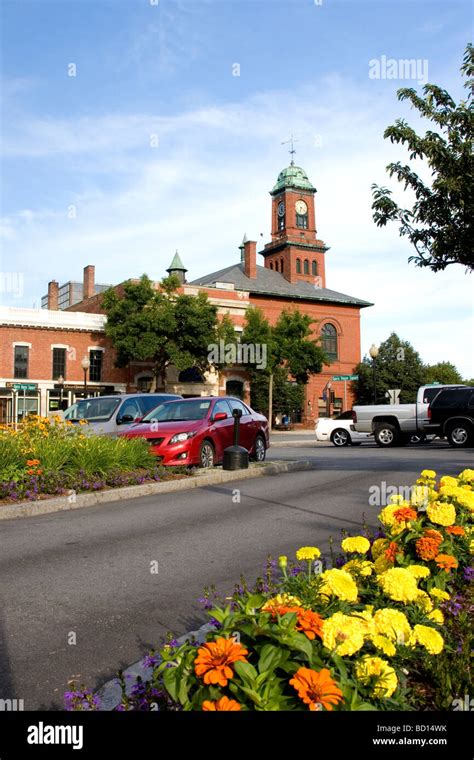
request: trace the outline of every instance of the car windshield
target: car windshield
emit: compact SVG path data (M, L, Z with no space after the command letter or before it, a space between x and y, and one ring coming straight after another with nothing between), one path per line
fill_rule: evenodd
M107 398L97 397L95 398L79 400L68 409L64 414L64 418L71 421L86 420L90 422L105 421L111 418L121 402L121 398Z
M204 419L206 417L211 404L209 400L203 401L198 399L180 402L177 401L160 405L142 419L143 422L148 422L155 421L159 422L178 421L188 421Z
M176 395L153 395L151 396L142 396L139 400L141 405L148 416L151 412L153 410L167 402L173 400L181 398Z

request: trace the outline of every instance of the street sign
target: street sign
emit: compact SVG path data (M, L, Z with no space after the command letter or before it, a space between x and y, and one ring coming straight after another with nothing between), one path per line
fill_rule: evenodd
M22 392L30 392L37 391L37 384L27 383L21 384L23 383L14 383L12 386L14 390Z
M336 376L332 376L332 380L335 381L355 381L359 379L359 375L334 375Z

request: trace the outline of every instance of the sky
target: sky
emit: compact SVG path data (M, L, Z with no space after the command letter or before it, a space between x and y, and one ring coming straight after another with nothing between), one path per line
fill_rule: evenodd
M371 184L388 185L405 207L410 199L384 169L390 161L408 161L406 150L383 139L384 129L401 117L421 132L432 127L395 96L399 87L421 88L428 80L446 88L457 101L466 96L459 70L466 45L472 35L472 4L457 0L92 0L1 0L0 94L2 103L0 183L0 304L38 308L50 280L81 280L84 265L95 264L97 282L116 283L143 273L160 280L177 249L188 271L188 281L237 262L243 233L263 247L270 237L271 188L290 158L285 140L295 135L295 163L303 167L316 188L317 235L331 248L326 255L327 287L375 303L362 311L362 354L394 332L414 346L425 362L452 361L466 378L473 378L473 278L458 264L436 274L407 262L414 252L395 224L379 229L371 218ZM407 77L399 66L393 79L382 61L413 59L417 68ZM426 169L418 160L413 168L428 180Z

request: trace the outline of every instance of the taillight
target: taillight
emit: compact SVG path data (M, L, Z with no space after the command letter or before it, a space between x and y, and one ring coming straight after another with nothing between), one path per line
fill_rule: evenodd
M352 413L352 420L354 423L357 422L357 415L355 411L356 410L352 410L351 415Z
M431 420L432 412L430 405L428 408L428 419Z

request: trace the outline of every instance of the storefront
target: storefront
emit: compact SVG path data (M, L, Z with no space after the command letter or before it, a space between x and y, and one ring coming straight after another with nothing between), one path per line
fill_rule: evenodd
M22 421L26 417L31 414L40 414L40 392L36 383L7 383L5 387L0 389L0 424L10 424Z

